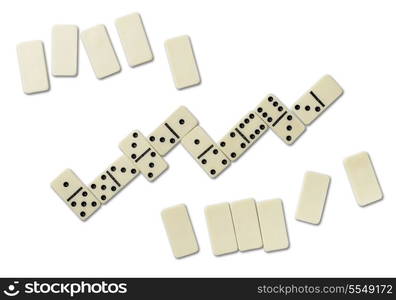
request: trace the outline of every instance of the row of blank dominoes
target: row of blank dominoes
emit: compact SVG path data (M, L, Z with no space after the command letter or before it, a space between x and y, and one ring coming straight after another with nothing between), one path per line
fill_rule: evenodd
M28 94L46 91L50 88L48 73L43 41L30 41L18 44L17 48L23 91ZM81 34L81 39L96 77L102 79L120 71L121 67L105 25L98 25L85 30ZM78 52L79 29L74 25L55 25L52 30L52 49L51 70L53 76L76 76L78 72ZM115 23L122 46L129 66L134 67L152 61L153 55L141 18L137 12L117 19ZM189 36L180 36L166 41L165 46L176 89L180 89L195 85L200 83L200 76Z
M270 252L289 248L289 240L282 201L278 199L269 200L256 203L254 199L246 199L229 203L222 203L206 206L205 211L206 220L213 254L217 256L242 251L247 251L264 247L265 252ZM382 199L383 195L370 158L367 152L362 152L345 159L344 164L354 194L359 205L364 206ZM165 228L174 256L180 258L199 252L199 247L186 206L181 204L163 210L161 214ZM296 220L318 225L321 221L330 183L330 176L314 172L306 172L303 183L295 216Z
M186 107L182 106L173 113L156 129L147 138L137 129L120 142L119 146L124 155L119 158L93 181L88 187L101 203L106 203L141 172L148 181L153 181L169 168L163 157L180 142L200 166L211 178L215 178L231 165L231 161L235 161L241 156L270 128L287 144L293 144L306 128L303 124L275 95L270 94L259 104L255 110L248 112L217 144L199 124L198 120ZM320 111L314 110L316 114L309 117L310 123L319 116L327 106L336 100L343 91L331 76L327 75L321 79L302 97L305 107L309 105L306 99L307 94L311 95L315 90L315 97L311 96L311 101L317 105L317 98L327 105ZM84 199L78 198L73 188L68 187L67 191L58 189L57 193L70 205L76 203L72 208L83 220L89 217L86 210L81 208L79 202L85 203ZM61 174L55 181L64 181L65 174ZM74 195L80 201L71 201L70 195ZM65 172L70 176L71 172ZM99 205L94 208L99 209Z
M209 206L205 208L205 212L209 234L214 255L222 255L239 251L246 251L261 248L264 246L264 250L268 252L288 248L289 243L283 209L282 201L277 199L259 202L256 209L256 204L254 199L246 199L230 203L223 203ZM199 249L197 240L185 205L181 204L170 208L164 209L161 214L165 228L174 256L179 258L196 253Z

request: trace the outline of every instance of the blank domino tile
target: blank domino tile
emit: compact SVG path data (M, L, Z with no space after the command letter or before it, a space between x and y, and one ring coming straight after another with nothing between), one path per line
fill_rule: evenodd
M231 203L231 210L239 251L245 251L260 248L262 247L262 240L260 232L260 227L258 219L255 201L254 199L247 199L243 200L235 201Z
M170 39L165 42L165 46L167 54L170 67L173 77L174 82L177 89L181 89L195 85L200 84L200 76L194 55L191 43L189 36L186 35Z
M221 255L230 253L234 252L238 250L238 245L236 239L232 217L229 204L227 203L219 203L221 204L211 205L206 207L205 212L207 225L211 242L213 254L216 255Z
M89 218L94 212L100 208L101 204L94 196L90 191L71 169L65 169L51 184L52 188L56 193L70 208L81 220L85 220Z
M283 208L282 201L281 199L274 199L272 200L262 201L257 204L257 209L260 222L260 225L264 248L265 251L268 252L285 249L289 248L289 242Z
M97 25L86 30L81 33L81 39L86 51L93 69L97 78L100 79L104 78L120 71L121 69L116 55L106 29L104 25Z
M24 42L17 45L17 52L22 85L24 93L29 94L35 93L42 92L49 90L49 82L47 70L46 60L44 50L44 44L40 41L27 41L29 42Z
M77 76L78 52L78 27L74 25L55 25L52 29L52 76Z
M153 56L149 42L147 38L146 33L139 13L133 13L126 16L119 18L115 21L116 26L121 42L128 63L130 67L133 67L153 60Z
M302 120L305 125L309 125L311 123L317 118L335 101L343 94L343 90L339 84L329 75L325 75L308 91L293 105L293 109L296 115Z
M353 191L355 197L357 202L360 206L364 206L382 199L383 198L383 194L380 186L372 163L369 154L366 152L362 152L355 155L349 157L344 160L344 166Z
M179 258L193 254L199 251L199 248L186 206L184 204L180 204L163 210L161 214L162 218L165 228L173 253L176 258Z
M319 224L321 220L322 215L325 203L330 182L330 176L314 172L306 172L304 179L303 185L296 214L296 219L302 221L313 224Z

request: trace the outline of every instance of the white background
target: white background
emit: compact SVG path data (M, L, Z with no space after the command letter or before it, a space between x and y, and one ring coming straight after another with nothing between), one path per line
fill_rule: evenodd
M55 1L4 1L0 11L1 33L1 79L0 121L1 125L0 268L0 276L395 276L396 229L394 121L395 117L396 23L394 1L188 1ZM64 168L72 168L86 184L120 155L117 143L136 127L147 135L180 105L188 106L215 140L219 140L243 115L256 106L267 93L274 93L289 107L324 74L331 74L344 88L345 94L315 122L293 146L286 146L273 132L267 132L247 153L216 180L211 180L180 145L165 158L171 167L155 183L149 183L141 176L85 223L80 221L50 188L50 183ZM122 66L122 72L103 80L96 79L82 46L80 50L79 76L75 78L51 78L51 92L28 96L22 93L15 47L21 41L39 39L44 41L48 63L51 57L50 36L53 24L77 24L82 30L101 23L106 25ZM204 215L205 205L253 197L258 201L278 197L283 198L291 246L288 250L267 254L262 249L219 257L212 256ZM369 151L385 195L384 200L364 208L359 207L355 201L342 164L343 158L361 151ZM191 36L202 78L202 85L181 91L174 88L163 44L165 40L182 34ZM180 203L187 204L200 246L199 254L178 260L172 255L160 216L161 209ZM141 13L155 57L153 62L132 69L127 65L114 24L116 18L136 11ZM294 216L304 173L307 169L331 175L332 181L321 225L315 226L295 221Z

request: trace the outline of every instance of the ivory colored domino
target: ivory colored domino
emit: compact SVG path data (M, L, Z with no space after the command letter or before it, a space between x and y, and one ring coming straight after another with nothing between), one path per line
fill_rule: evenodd
M230 162L224 153L220 149L219 147L213 140L206 132L202 127L197 126L192 130L183 138L181 142L183 146L190 154L194 159L208 175L212 178L214 178L221 174L230 164Z
M181 89L199 84L201 80L199 72L189 36L185 35L170 39L165 42L165 46L167 54L170 67L173 77L174 83L177 89Z
M89 218L92 214L100 208L101 204L94 196L90 191L71 169L66 169L56 178L55 178L51 184L52 188L56 193L69 207L80 219L84 221Z
M49 82L47 70L46 60L44 50L44 46L42 41L35 40L37 41L30 41L21 43L17 45L17 54L19 63L19 67L21 78L23 91L27 94L31 94L35 93L42 92L49 90Z
M321 220L324 207L330 182L330 176L314 172L306 172L304 179L302 190L300 196L299 202L296 213L296 218L297 220L313 224L319 224Z
M274 199L272 200L262 201L257 204L257 208L260 224L261 233L264 247L264 250L267 252L275 251L289 248L289 242L283 208L282 201L281 199Z
M199 251L198 245L192 225L187 209L186 205L180 204L163 210L161 214L164 225L172 250L175 257L179 258L193 254Z
M268 127L262 119L253 111L251 111L242 118L223 138L219 143L221 149L227 156L230 160L234 161L238 159L248 149L268 130Z
M343 90L339 84L329 75L325 75L293 105L293 109L296 115L302 120L305 125L309 125L316 119L334 102L343 94Z
M136 66L153 60L153 56L149 42L139 13L133 13L126 16L119 18L115 21L116 26L120 39L127 61L130 67L134 67Z
M81 39L90 61L92 67L95 74L98 79L102 79L115 73L119 72L121 69L116 55L109 36L106 29L105 25L98 25L85 30L81 34Z
M158 152L162 156L166 155L169 151L179 143L182 138L194 128L198 125L198 121L192 113L184 106L180 106L177 110L170 115L156 130L149 135L149 141Z
M384 197L376 175L372 162L368 153L366 152L362 152L355 155L349 157L344 160L344 166L352 189L357 203L361 206L365 206L369 204L380 200Z
M117 194L135 178L140 174L139 170L135 167L130 159L124 155L123 155L115 161L103 172L93 180L89 186L90 190L101 203L105 204Z
M261 248L263 244L260 232L260 227L256 208L256 204L254 199L246 199L244 200L235 201L231 203L231 211L238 245L239 251L246 251L254 249Z
M286 144L291 145L304 133L305 129L305 125L273 94L270 94L266 96L256 108L256 112L260 117Z
M55 25L52 29L52 76L77 76L78 52L78 27L74 25Z
M238 245L236 239L232 217L230 207L228 203L219 203L221 204L210 205L205 208L205 212L207 225L211 242L212 250L214 255L222 255L234 252L238 250Z
M140 131L135 130L121 141L119 145L120 150L128 157L136 168L144 175L147 180L152 181L162 174L163 172L167 170L168 166L167 162L162 158Z

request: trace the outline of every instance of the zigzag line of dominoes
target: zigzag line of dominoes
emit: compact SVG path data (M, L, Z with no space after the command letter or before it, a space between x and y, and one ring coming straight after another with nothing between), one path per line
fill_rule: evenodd
M329 75L325 75L312 87L289 109L274 95L267 95L254 110L249 112L217 143L199 126L199 122L186 107L181 106L174 112L155 130L146 138L142 133L136 130L131 133L121 142L119 146L123 154L87 186L82 182L72 170L66 168L51 184L52 188L67 204L81 220L85 220L117 194L141 172L148 181L153 181L167 169L168 165L163 157L180 142L202 168L210 177L215 178L231 165L231 161L235 161L247 151L269 128L287 144L291 145L298 139L305 130L306 126L310 124L317 118L336 100L342 95L343 91L339 84Z

